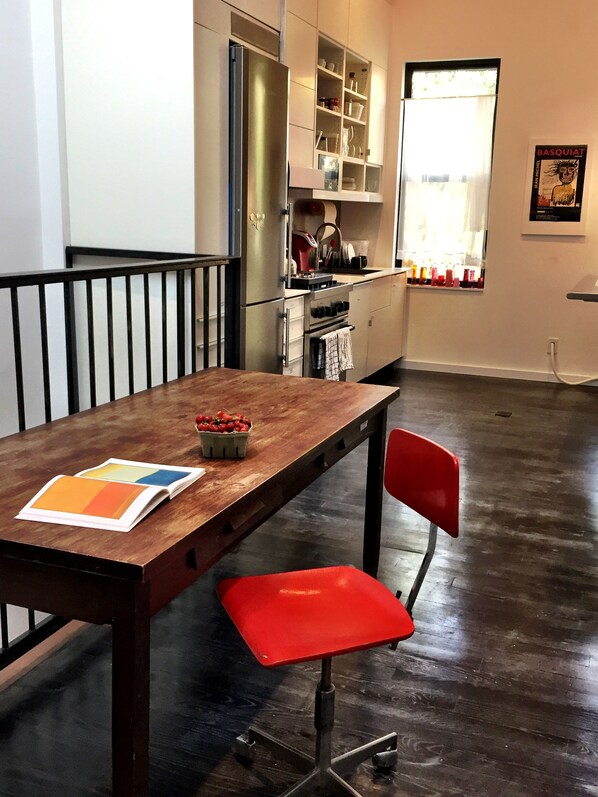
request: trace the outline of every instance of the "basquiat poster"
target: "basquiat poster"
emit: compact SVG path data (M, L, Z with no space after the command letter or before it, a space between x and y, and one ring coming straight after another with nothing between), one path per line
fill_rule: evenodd
M588 149L588 144L565 145L543 144L534 144L531 195L529 213L529 222L581 222Z

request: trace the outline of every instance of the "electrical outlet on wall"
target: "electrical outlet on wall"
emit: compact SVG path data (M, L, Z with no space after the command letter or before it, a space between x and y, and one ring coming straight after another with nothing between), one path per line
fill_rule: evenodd
M559 339L555 337L549 337L547 344L547 354L549 355L553 353L556 355L558 351L558 347Z

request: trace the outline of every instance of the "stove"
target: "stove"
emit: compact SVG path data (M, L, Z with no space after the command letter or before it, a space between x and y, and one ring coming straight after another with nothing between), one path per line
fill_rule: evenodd
M336 286L340 284L331 274L327 274L315 272L304 272L290 278L290 283L289 287L293 289L300 289L313 291L317 291Z
M324 372L315 367L317 359L314 355L320 344L320 339L328 333L349 326L348 318L352 285L334 280L328 274L315 275L324 279L314 284L304 298L305 303L304 324L304 376L323 378ZM303 287L306 287L307 280L301 278ZM291 286L296 287L292 280ZM340 378L345 379L345 374Z

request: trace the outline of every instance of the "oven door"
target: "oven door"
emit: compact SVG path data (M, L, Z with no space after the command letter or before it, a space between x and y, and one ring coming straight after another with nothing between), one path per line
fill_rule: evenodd
M355 329L348 322L346 317L340 319L336 319L325 325L320 327L316 330L306 331L304 337L304 376L316 378L325 378L325 372L323 367L318 368L318 353L320 342L320 338L324 335L342 328ZM339 376L340 381L346 381L346 371L342 371Z

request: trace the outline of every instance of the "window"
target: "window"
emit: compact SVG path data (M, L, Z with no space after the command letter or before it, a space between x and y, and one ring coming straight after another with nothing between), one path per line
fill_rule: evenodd
M412 269L408 282L465 287L483 287L488 204L499 63L494 60L419 64L407 64L403 120L397 258Z

